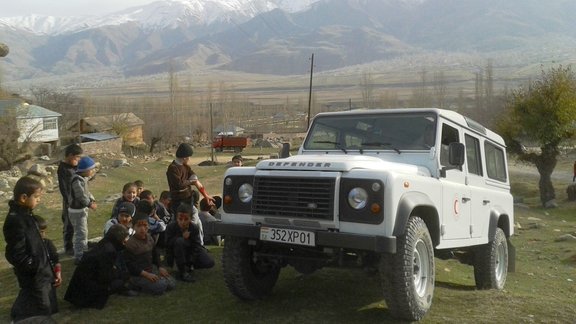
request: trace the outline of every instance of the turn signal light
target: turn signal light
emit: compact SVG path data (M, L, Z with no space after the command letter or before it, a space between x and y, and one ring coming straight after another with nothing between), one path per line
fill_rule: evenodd
M376 203L372 203L374 204L371 204L370 209L373 214L379 214L381 210L381 208L380 204Z
M233 200L231 196L229 195L225 195L223 199L223 203L226 205L228 205L232 204Z

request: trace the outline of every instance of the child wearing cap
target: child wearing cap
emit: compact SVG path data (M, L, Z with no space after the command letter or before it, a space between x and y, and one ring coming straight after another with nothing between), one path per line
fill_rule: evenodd
M88 188L88 182L94 175L96 171L95 169L96 165L93 159L88 156L85 156L80 159L75 175L71 178L70 193L70 198L69 217L74 230L73 245L75 264L79 264L84 252L87 248L88 238L88 228L87 223L88 209L96 210L97 206L95 200Z
M112 218L107 221L104 226L104 236L113 225L119 224L123 225L127 229L130 236L134 234L134 231L131 226L132 219L135 213L135 207L133 203L129 202L122 202L119 206L118 211L118 215L116 218Z
M191 156L193 155L193 149L188 143L181 143L176 152L176 157L168 167L166 173L168 183L172 199L172 211L175 215L175 211L181 203L193 204L197 204L197 197L193 196L196 191L191 188L195 186L200 194L208 200L210 204L213 204L213 198L207 192L205 188L189 165Z

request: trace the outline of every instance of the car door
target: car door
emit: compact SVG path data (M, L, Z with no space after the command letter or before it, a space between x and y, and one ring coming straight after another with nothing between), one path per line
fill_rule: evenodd
M462 168L454 168L446 171L446 177L441 178L442 184L443 202L441 231L442 239L447 240L470 238L470 216L471 212L470 195L470 190L466 183L466 171ZM441 121L441 129L440 152L439 157L441 166L449 166L448 157L448 147L451 142L462 142L462 132L459 126L445 120Z

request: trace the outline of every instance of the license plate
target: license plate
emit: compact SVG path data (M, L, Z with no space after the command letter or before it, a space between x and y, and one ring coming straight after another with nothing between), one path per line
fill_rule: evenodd
M260 239L266 241L278 242L291 244L311 246L315 246L315 232L299 230L265 227L261 227L260 234Z

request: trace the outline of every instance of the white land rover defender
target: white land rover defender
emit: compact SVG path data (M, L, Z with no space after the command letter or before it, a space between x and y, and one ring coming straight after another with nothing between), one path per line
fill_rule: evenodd
M235 296L247 300L260 299L271 293L282 268L289 265L302 273L309 273L326 266L350 266L371 267L379 270L384 298L391 313L396 317L409 320L420 320L431 306L435 282L435 256L441 258L457 257L461 262L473 265L476 286L480 289L503 289L509 268L514 271L514 251L509 239L514 233L513 200L510 191L505 144L500 136L471 120L453 111L423 108L415 109L363 110L317 114L297 155L286 158L260 161L255 167L229 168L224 176L222 221L213 223L205 231L224 236L223 269L226 285Z

